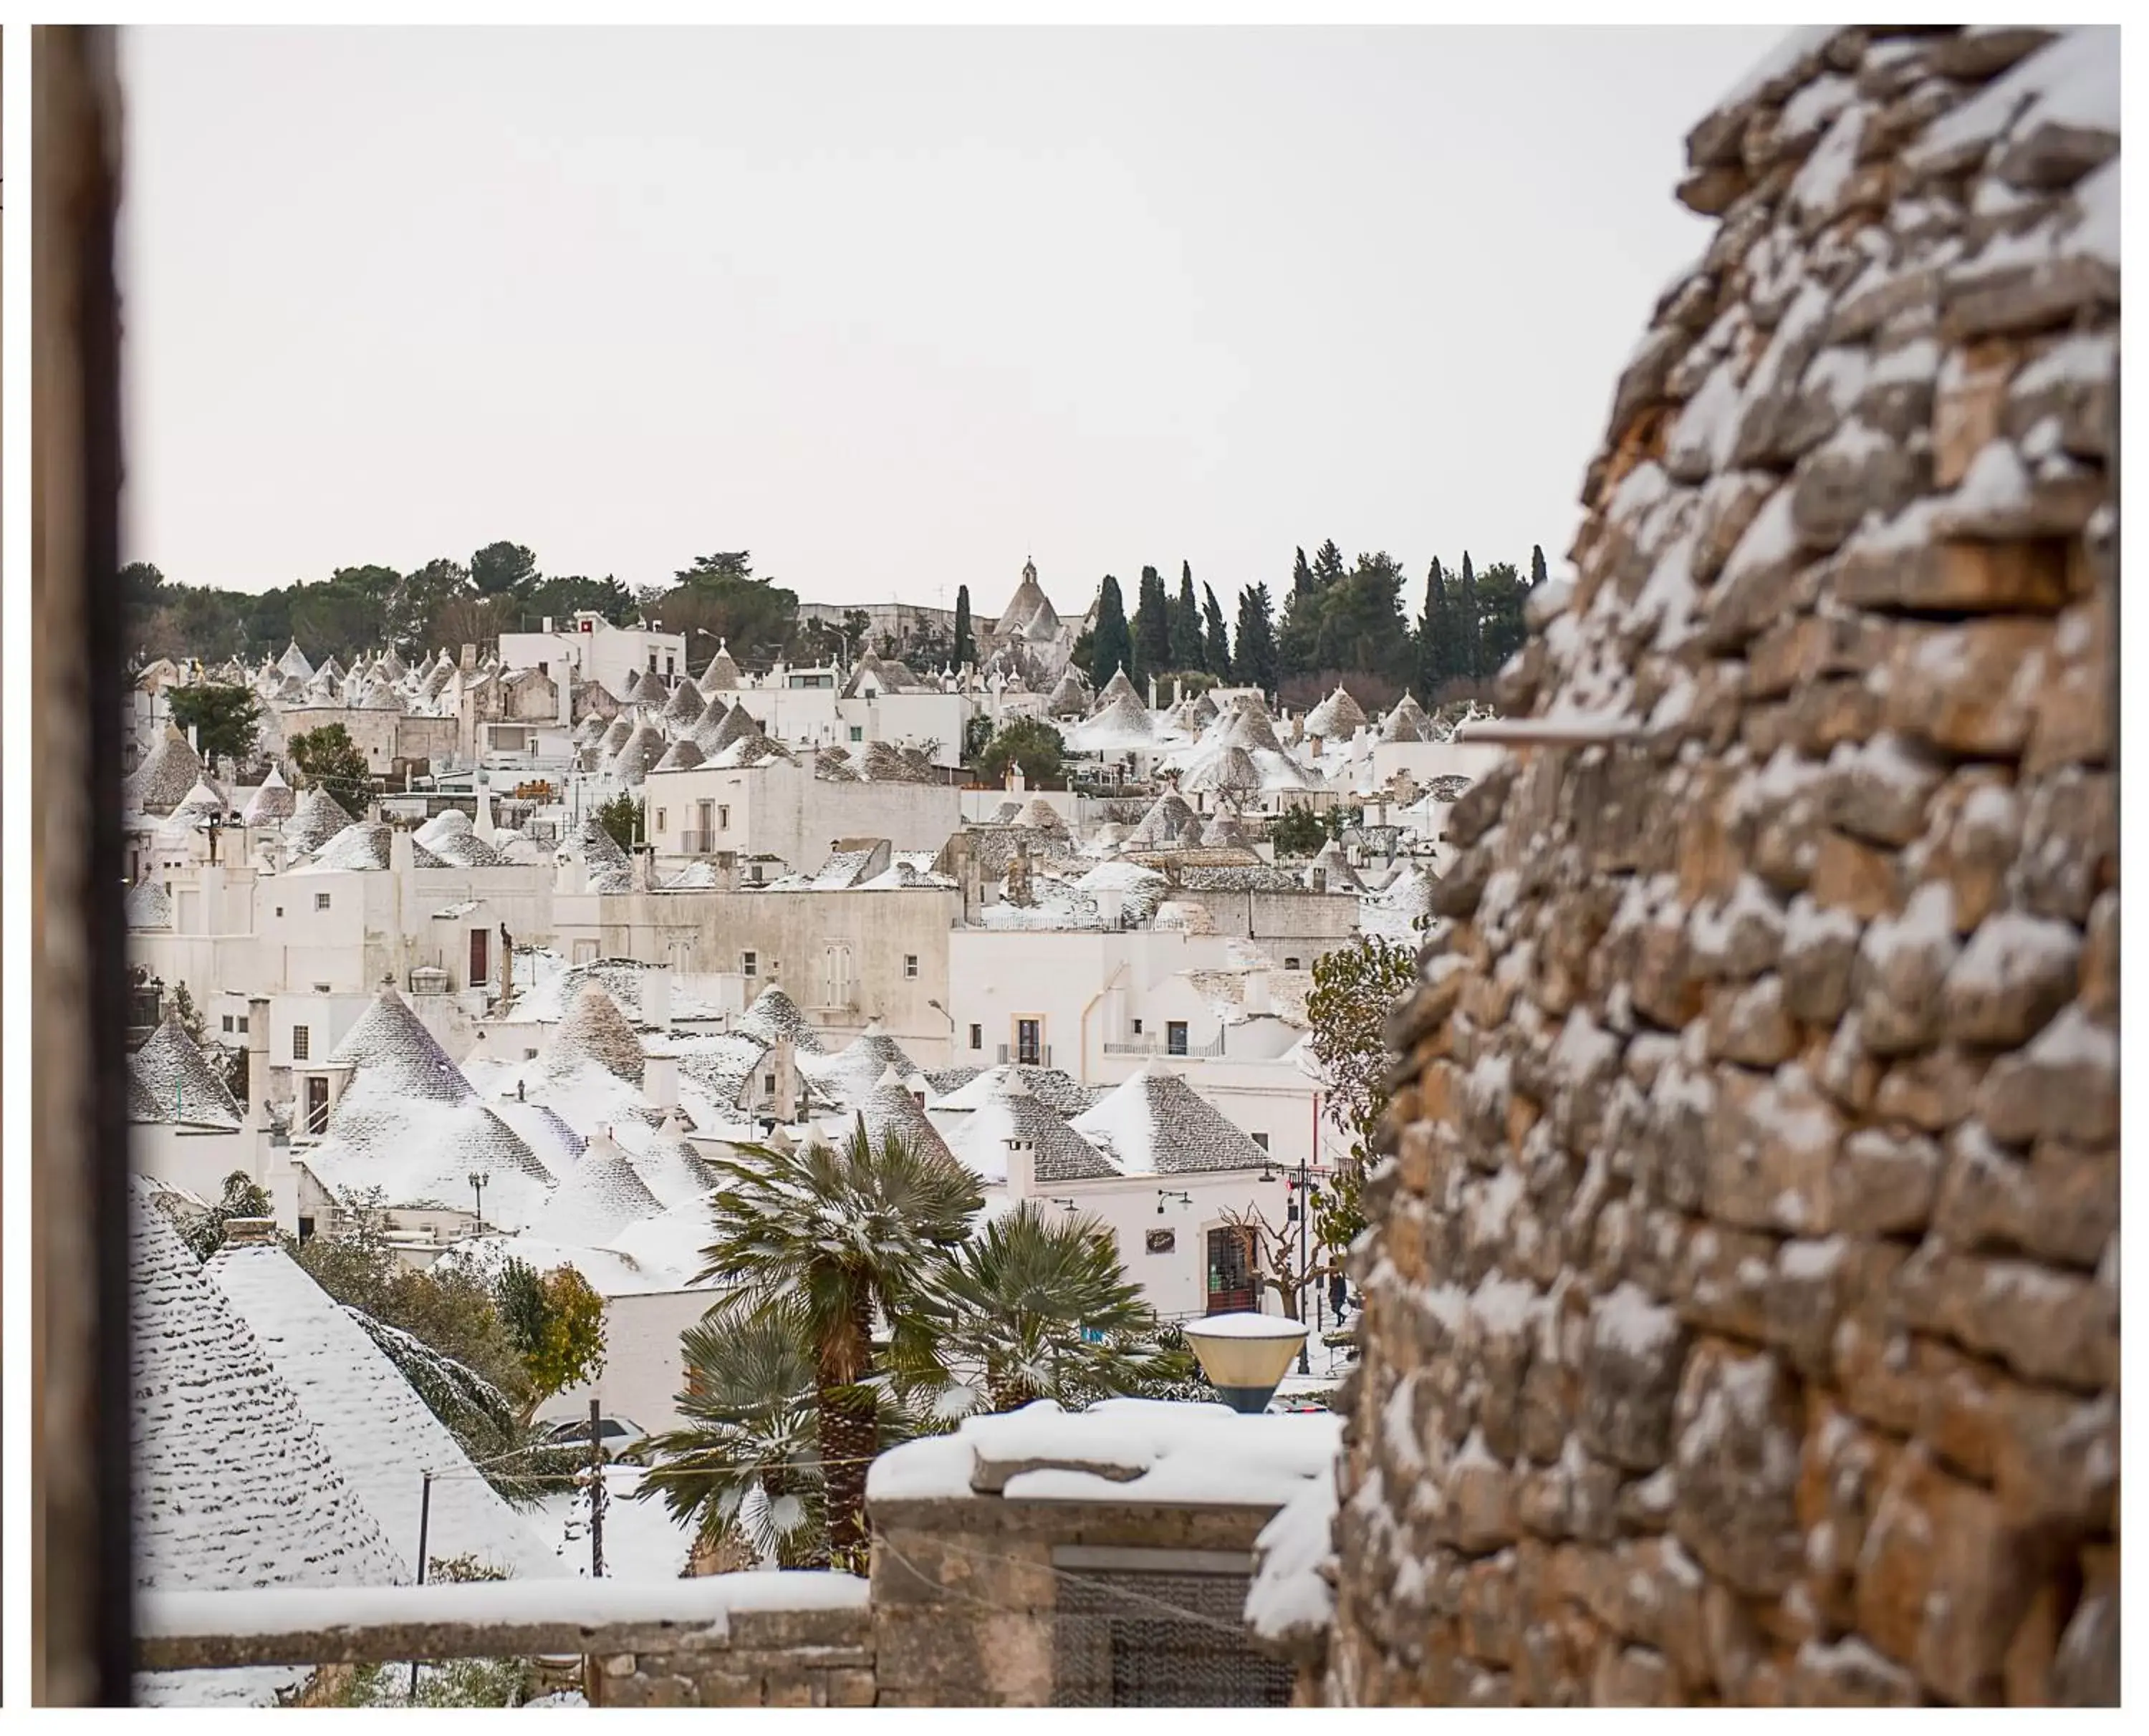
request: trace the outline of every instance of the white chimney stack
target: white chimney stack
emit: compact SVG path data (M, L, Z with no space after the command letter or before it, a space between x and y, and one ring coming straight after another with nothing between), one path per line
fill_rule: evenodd
M668 1051L647 1053L644 1060L644 1094L647 1107L658 1111L673 1111L678 1107L678 1063L676 1056Z
M1255 970L1246 973L1244 978L1242 1003L1244 1011L1251 1017L1269 1015L1272 1010L1270 980L1266 970Z
M642 1012L644 1021L660 1034L668 1034L672 1029L672 974L669 965L650 968L642 975Z

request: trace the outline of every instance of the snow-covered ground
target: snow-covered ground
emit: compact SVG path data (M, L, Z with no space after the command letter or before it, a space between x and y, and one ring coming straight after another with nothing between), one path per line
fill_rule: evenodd
M642 1502L632 1498L645 1473L639 1467L612 1466L606 1468L608 1502L604 1516L605 1577L642 1581L677 1578L685 1569L692 1542L692 1527L676 1525L658 1496ZM586 1494L551 1496L527 1514L528 1522L548 1543L559 1549L576 1575L587 1577L590 1569L589 1512Z

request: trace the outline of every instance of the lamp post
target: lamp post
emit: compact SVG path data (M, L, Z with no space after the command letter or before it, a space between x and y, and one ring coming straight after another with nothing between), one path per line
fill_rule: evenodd
M482 1190L488 1179L484 1171L474 1170L466 1177L474 1191L476 1200L476 1232L480 1236L484 1234L482 1214Z

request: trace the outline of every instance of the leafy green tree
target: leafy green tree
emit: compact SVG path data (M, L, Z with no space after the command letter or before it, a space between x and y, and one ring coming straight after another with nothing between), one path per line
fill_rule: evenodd
M1010 761L1020 767L1025 783L1031 787L1043 787L1056 783L1062 778L1064 744L1059 731L1046 720L1031 717L1014 717L1002 725L973 762L973 770L979 782L989 785L1004 780Z
M1183 562L1181 585L1168 619L1171 669L1177 671L1199 671L1205 667L1201 615L1191 578L1190 562Z
M631 851L644 837L646 813L644 803L630 792L622 792L596 808L593 818L622 849Z
M795 1321L813 1358L816 1414L832 1566L857 1573L865 1571L868 1539L864 1515L865 1470L881 1447L881 1401L873 1387L878 1375L900 1367L929 1366L934 1361L926 1287L944 1253L964 1240L984 1199L971 1173L944 1154L918 1150L892 1134L875 1142L860 1119L840 1150L817 1141L791 1150L743 1146L732 1156L711 1159L725 1180L712 1196L713 1233L698 1280L735 1287L748 1315ZM872 1329L876 1314L888 1324L890 1342L886 1371L877 1361Z
M1138 609L1132 622L1136 667L1130 674L1140 683L1172 667L1170 601L1160 574L1154 566L1144 566L1140 576Z
M1547 566L1542 546L1533 544L1528 586L1532 591L1544 584L1548 576Z
M967 585L959 586L955 610L952 660L957 668L974 665L979 662L973 630L971 603Z
M1350 1152L1316 1220L1322 1244L1338 1260L1364 1225L1358 1202L1366 1160L1389 1100L1388 1074L1392 1062L1384 1029L1389 1012L1417 982L1417 957L1412 948L1378 936L1361 935L1351 944L1321 955L1312 965L1313 986L1306 1002L1311 1045L1324 1072L1326 1115L1351 1140Z
M1479 679L1488 680L1496 675L1511 656L1522 647L1527 636L1526 616L1527 590L1513 563L1502 562L1491 565L1477 579L1479 650L1482 665Z
M205 1263L224 1244L226 1225L234 1218L264 1218L274 1215L274 1205L270 1197L244 1170L237 1170L224 1177L220 1198L206 1213L180 1225L181 1238L197 1259Z
M1400 602L1403 576L1398 562L1384 552L1359 555L1352 569L1325 583L1318 594L1319 621L1315 637L1315 666L1318 669L1371 673L1393 678L1407 678L1410 657L1409 631ZM1324 557L1332 545L1323 545Z
M727 644L742 667L754 667L787 650L798 632L797 593L752 572L749 551L702 555L675 575L678 583L652 598L650 613L667 631L684 633L694 645L697 631ZM853 652L866 649L862 633L853 640ZM704 644L697 657L713 651L714 644Z
M515 595L532 588L538 576L536 556L528 547L503 541L488 545L473 552L469 565L470 577L479 595L488 596Z
M1101 581L1096 607L1090 670L1093 686L1100 690L1122 668L1133 679L1135 660L1132 639L1117 579L1108 572Z
M195 730L197 750L205 757L214 756L234 765L245 763L252 756L258 735L262 707L259 700L249 689L234 685L198 684L167 689L172 721L181 728Z
M1231 680L1231 642L1224 616L1212 587L1203 585L1203 610L1205 629L1204 667L1221 682Z
M500 1267L493 1283L494 1305L528 1377L526 1420L548 1398L567 1387L596 1378L605 1363L604 1302L576 1268L566 1265L541 1275L526 1261L511 1258Z
M1279 678L1272 605L1266 583L1244 586L1239 596L1236 638L1231 673L1236 683L1255 687L1266 693L1273 693Z
M1327 830L1320 816L1309 806L1296 805L1285 808L1269 823L1269 838L1278 857L1316 855L1329 839Z
M385 621L387 640L405 657L423 655L427 647L446 642L439 628L444 614L454 601L475 595L470 569L450 559L439 556L404 576L390 604Z
M343 723L330 723L293 737L287 744L289 754L304 786L322 787L348 811L358 815L373 800L376 785L363 751L353 742Z
M1109 1393L1131 1393L1155 1372L1151 1342L1159 1326L1154 1311L1125 1273L1110 1232L1094 1216L1074 1217L1026 1200L954 1250L937 1284L935 1336L937 1358L961 1377L977 1381L991 1411L1005 1411L1043 1397L1062 1402Z

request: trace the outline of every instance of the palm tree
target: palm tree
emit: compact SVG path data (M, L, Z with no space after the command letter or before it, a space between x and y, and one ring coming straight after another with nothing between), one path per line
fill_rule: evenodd
M1110 1234L1096 1217L1048 1217L1026 1200L954 1251L937 1286L939 1350L945 1362L979 1373L992 1409L1003 1411L1043 1397L1084 1402L1095 1396L1140 1390L1161 1372L1154 1341L1158 1321L1123 1271Z
M687 1384L679 1400L682 1426L652 1438L647 1447L652 1467L636 1495L639 1500L659 1495L676 1522L695 1522L698 1544L742 1542L758 1561L788 1567L826 1565L826 1538L820 1522L821 1469L813 1412L814 1365L797 1320L781 1311L759 1313L720 1305L682 1335Z
M713 1163L723 1177L714 1202L715 1240L702 1251L706 1265L697 1281L717 1281L737 1291L745 1314L793 1320L813 1366L813 1386L832 1564L863 1573L868 1556L863 1492L868 1466L879 1448L886 1371L874 1368L872 1330L877 1312L890 1330L889 1368L931 1366L928 1287L947 1250L964 1240L984 1199L971 1173L944 1153L918 1150L892 1134L876 1144L860 1120L840 1150L818 1141L793 1150L752 1146Z

